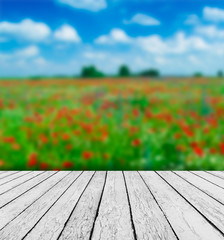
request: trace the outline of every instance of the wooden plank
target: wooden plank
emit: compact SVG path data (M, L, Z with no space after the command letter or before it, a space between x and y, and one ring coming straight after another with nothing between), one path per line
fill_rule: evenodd
M38 185L45 181L47 179L57 173L55 172L45 172L45 173L32 179L32 180L25 183L17 187L0 195L0 209L4 207L4 206L8 204L15 199L26 193L34 188ZM35 191L34 189L33 191Z
M224 179L224 173L220 171L205 171L208 173L213 175L222 179Z
M8 223L0 232L0 239L7 239L14 240L23 239L26 235L33 227L49 210L77 179L80 176L81 172L72 172L68 174L57 184L50 188L50 190L43 195L27 208L18 216L13 220ZM59 174L66 174L66 172L59 172Z
M1 186L0 187L0 195L1 195L6 192L11 190L16 187L17 187L22 184L23 184L32 179L36 176L37 176L44 173L43 171L32 171L34 172L30 172L30 173L23 176L17 179L15 180L17 181L12 181Z
M224 189L224 179L222 179L206 172L202 171L192 171L190 172L198 176L199 176L204 179L215 185L216 185Z
M221 188L203 179L196 175L192 174L188 172L181 171L177 172L175 170L175 173L179 176L180 176L201 190L210 196L216 199L222 204L224 205L224 189Z
M0 185L1 186L14 180L16 181L18 177L19 178L32 172L23 171L18 172L17 174L13 174L1 180Z
M196 188L184 180L174 173L170 172L158 172L158 174L164 178L169 184L175 188L177 192L178 192L204 216L217 227L220 231L220 232L224 233L224 206L200 190Z
M70 174L71 173L63 172L59 172L55 174L52 176L51 172L47 172L51 177L48 178L41 183L30 190L26 192L19 197L14 200L0 209L0 220L1 218L0 225L0 230L3 228L11 221L15 218L36 201L42 197L42 196L50 191L52 187L60 183L66 176Z
M166 216L179 239L200 240L223 239L223 235L217 230L203 217L182 197L155 172L140 172L147 185L159 204Z
M106 179L106 172L96 172L96 173L91 181L89 185L83 194L78 203L64 227L63 231L62 231L59 239L62 240L66 239L75 240L80 239L85 240L89 240L90 238L91 231L95 218L97 211L98 206L100 202L101 196Z
M34 228L26 235L25 239L47 240L49 239L53 240L57 240L61 232L73 209L76 205L80 197L87 186L89 182L92 178L95 172L84 172L69 188L51 208L40 220ZM31 215L33 212L31 210Z
M122 172L108 172L107 177L106 183L99 210L94 226L92 236L93 240L97 239L112 240L110 239L116 240L126 239L124 240L134 239L134 235L132 226L129 206L126 191L125 184Z
M127 185L128 195L129 196L132 213L135 228L137 237L137 239L162 239L166 240L171 239L177 239L173 231L166 218L161 210L147 187L140 176L138 172L125 172L125 177Z
M2 179L6 178L12 175L17 174L20 172L18 171L7 171L3 172L0 176L0 185L2 180Z

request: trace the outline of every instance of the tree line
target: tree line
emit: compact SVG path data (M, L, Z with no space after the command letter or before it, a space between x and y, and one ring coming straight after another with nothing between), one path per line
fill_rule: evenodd
M156 78L160 77L160 71L156 69L150 68L152 69L145 70L136 74L132 73L127 65L123 65L119 67L116 77L134 77L138 76L143 77L152 77ZM94 66L86 66L82 68L81 73L81 77L84 78L98 78L104 77L108 76L104 73L100 71ZM204 75L204 74L200 72L197 72L193 74L193 77L203 77ZM217 77L221 78L224 77L224 74L222 70L219 70L217 73Z
M79 75L73 76L69 76L61 74L62 75L51 76L54 78L95 78L114 77L121 77L125 78L132 77L142 77L159 78L161 75L159 70L152 68L147 69L142 71L138 73L132 73L128 66L126 65L121 65L118 70L116 74L112 75L105 74L105 73L97 69L94 65L89 65L91 66L86 66L82 67L81 72ZM28 78L36 80L47 78L49 77L40 75L36 76L32 76ZM196 72L191 76L198 78L205 76L205 77L207 76L200 72ZM224 77L224 72L221 70L219 70L216 75L219 79Z
M155 69L149 69L136 74L134 74L132 73L127 65L122 65L118 70L117 76L120 77L130 77L134 76L151 77L159 77L160 75L160 74L159 70ZM100 71L94 66L86 66L82 68L81 73L81 77L84 78L96 78L104 77L108 76L104 73Z

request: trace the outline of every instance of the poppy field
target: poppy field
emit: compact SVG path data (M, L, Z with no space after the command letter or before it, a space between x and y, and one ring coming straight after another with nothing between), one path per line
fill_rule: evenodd
M224 80L216 78L210 79L197 78L193 79L167 79L161 80L123 79L74 80L66 79L28 80L14 80L0 81L0 170L7 170L107 170L224 170Z

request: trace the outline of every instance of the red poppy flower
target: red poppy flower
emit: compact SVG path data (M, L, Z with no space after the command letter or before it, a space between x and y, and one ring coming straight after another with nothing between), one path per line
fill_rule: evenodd
M136 147L140 145L141 144L141 140L140 139L136 139L132 141L132 146Z
M92 158L93 157L93 153L89 151L84 151L82 155L85 160L88 160Z
M47 144L48 142L48 138L43 134L39 136L39 138L42 144Z
M65 150L72 150L73 147L72 144L67 144L65 148L67 149Z
M93 125L89 124L87 124L83 126L84 130L88 133L89 133L89 134L93 132Z
M133 109L133 111L132 112L134 117L138 117L140 113L138 109Z
M190 130L190 128L186 126L183 126L182 129L187 136L189 137L193 137L194 136L194 132Z
M223 156L224 154L224 143L221 143L220 146L220 152Z
M104 153L103 156L104 159L107 160L111 157L110 156L108 153Z
M62 139L65 141L69 140L70 138L69 134L66 133L62 135Z
M176 148L179 152L180 151L184 152L186 149L187 148L183 145L177 145Z
M12 148L15 150L20 150L21 148L22 147L18 144L16 143L12 145Z
M198 146L195 146L193 149L196 155L200 157L203 157L204 154L203 149Z
M37 154L35 153L33 153L29 155L28 162L28 167L32 167L36 165L38 161L37 158Z
M40 169L43 170L45 170L50 166L46 163L42 162L40 165Z
M217 152L218 151L214 148L210 148L210 153L212 154L216 154Z
M175 139L180 139L181 138L181 134L179 133L177 133L174 135Z
M15 142L15 138L12 136L8 137L6 137L2 140L6 143L14 143Z
M73 166L73 162L69 161L65 161L64 163L63 161L63 167L66 168L72 168Z
M4 165L4 161L2 160L0 160L0 167Z

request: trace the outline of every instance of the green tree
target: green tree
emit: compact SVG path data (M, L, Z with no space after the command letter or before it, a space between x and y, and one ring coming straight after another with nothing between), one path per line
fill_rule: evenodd
M85 66L87 67L83 67L81 73L81 77L84 78L98 78L106 76L101 72L97 70L95 66Z
M140 72L140 76L147 77L159 77L160 75L160 74L159 70L155 69L148 69L150 70L146 70L141 73Z
M197 72L194 74L195 75L193 76L198 78L203 77L203 74L201 72Z
M221 78L222 78L224 74L223 75L223 71L219 70L217 74L218 77Z
M130 70L128 67L129 66L123 65L119 68L119 73L117 74L121 77L127 77L131 75Z

